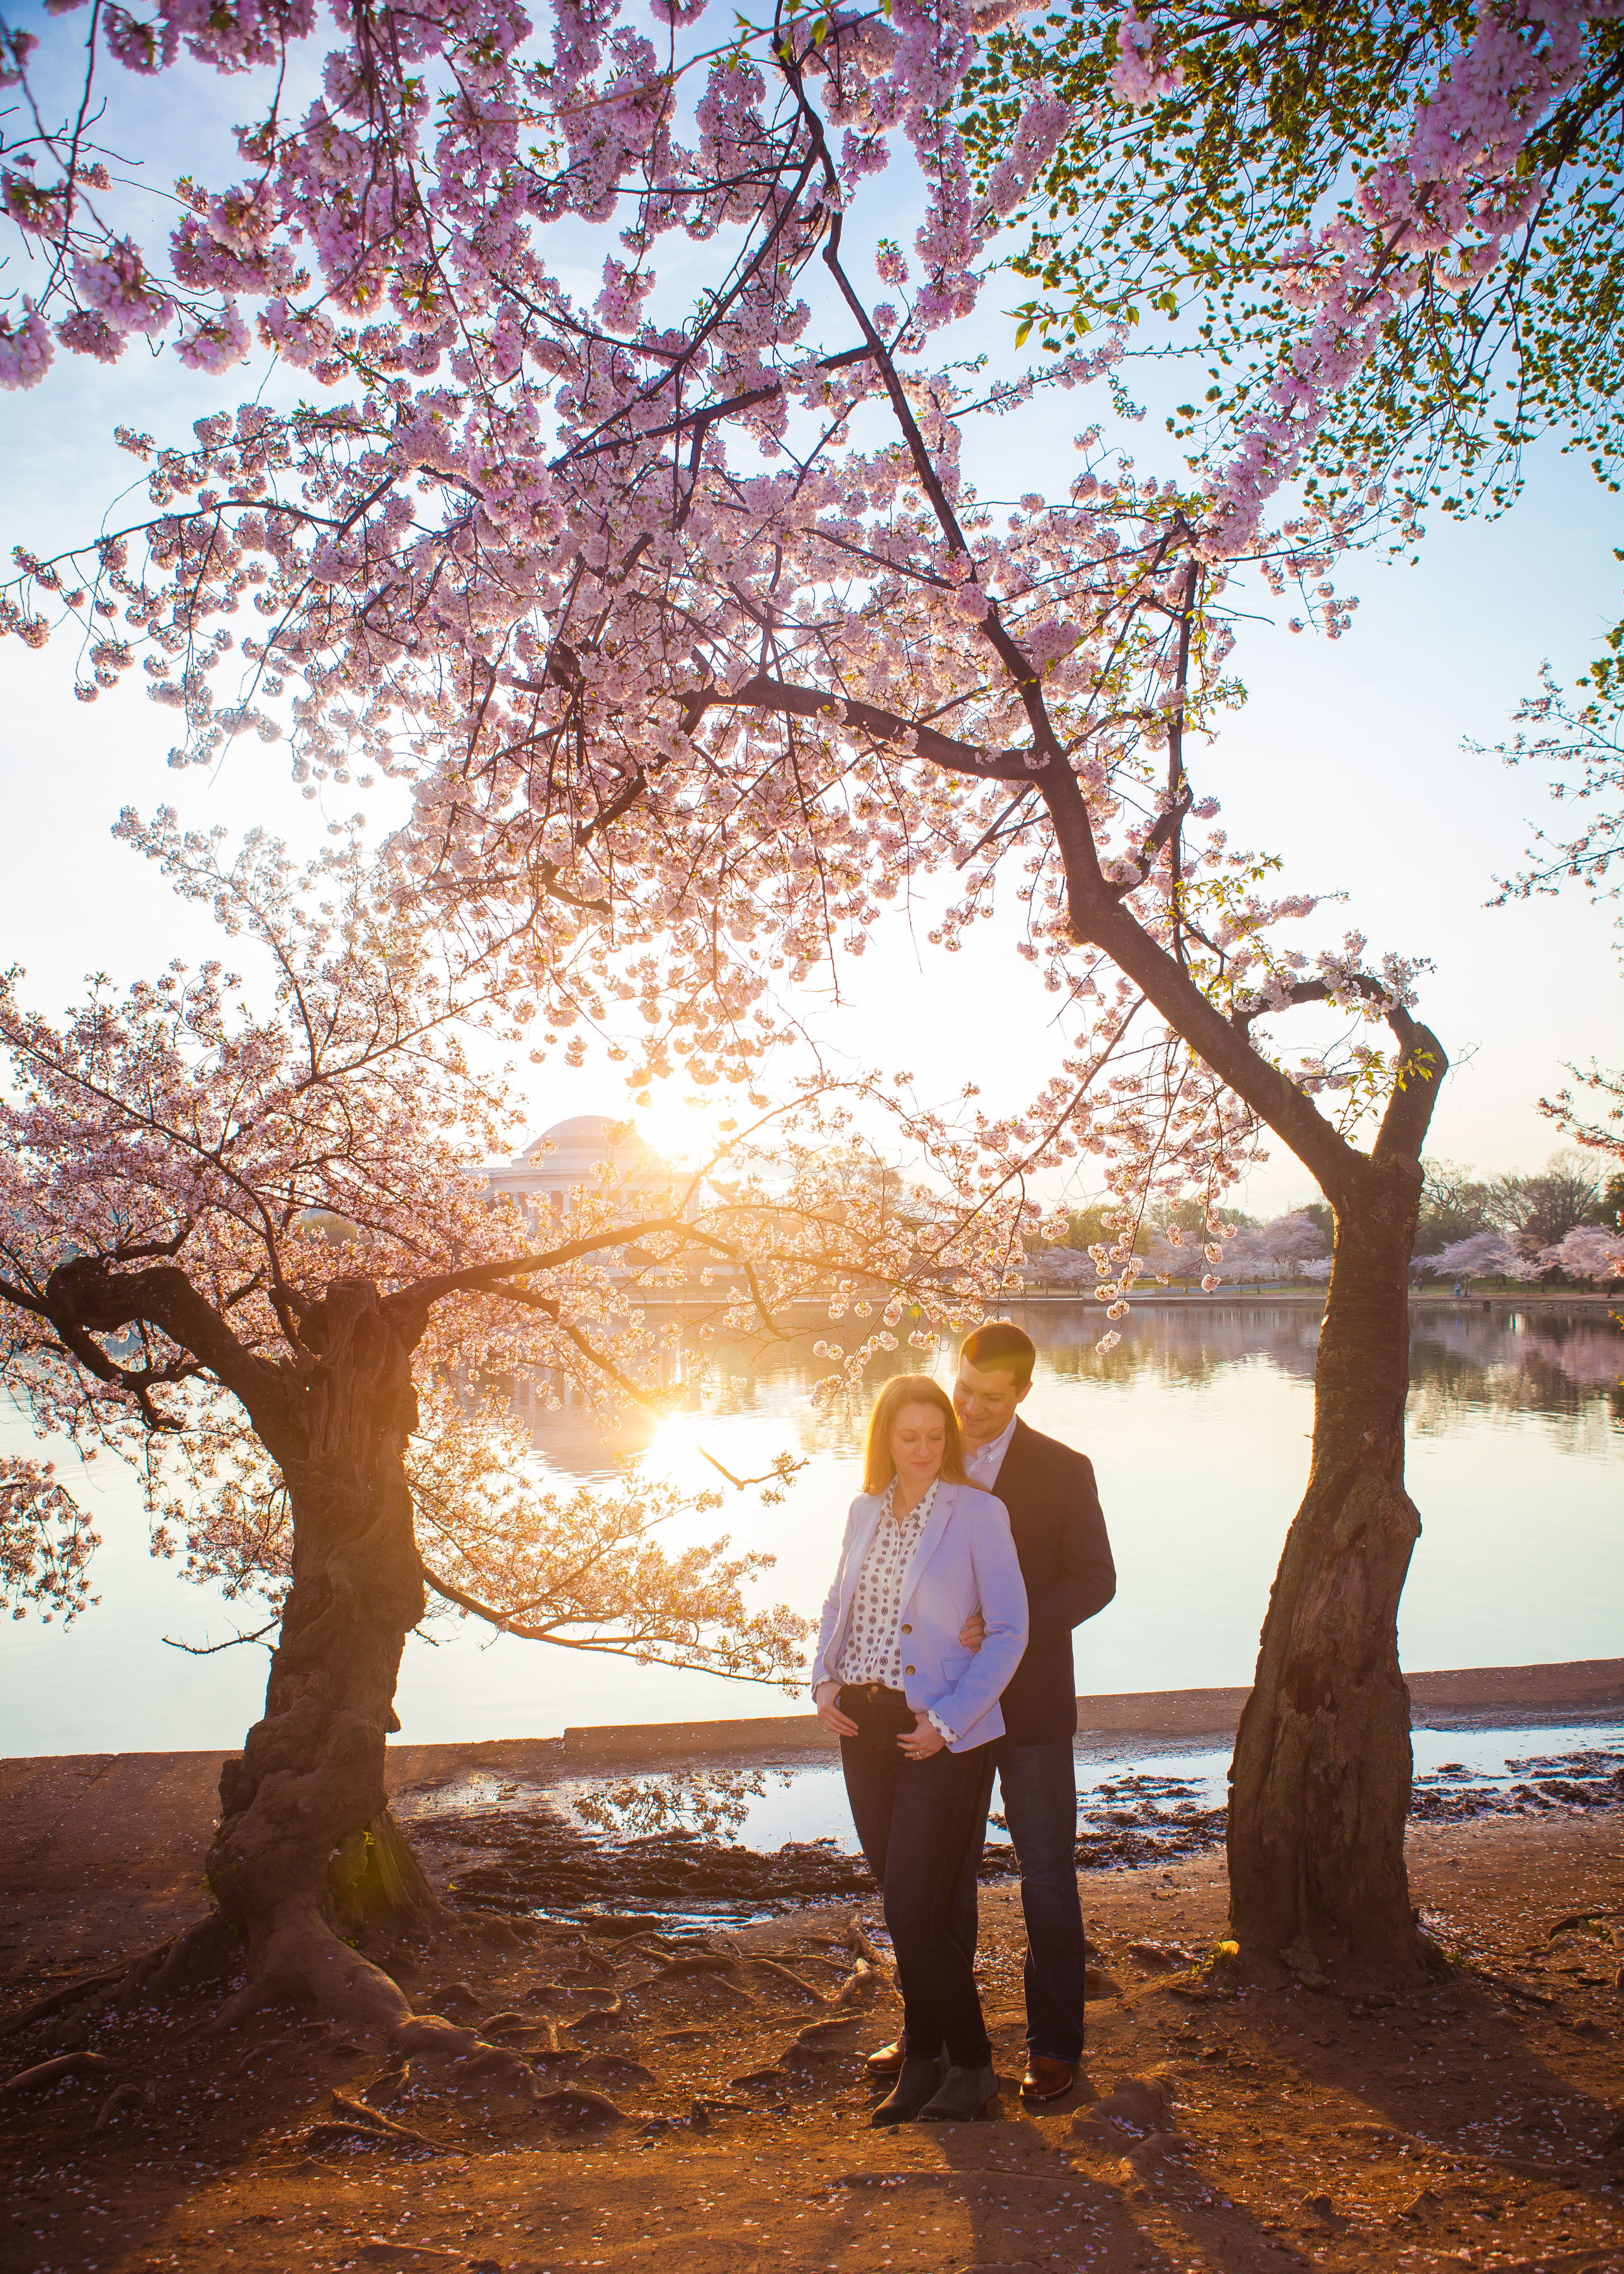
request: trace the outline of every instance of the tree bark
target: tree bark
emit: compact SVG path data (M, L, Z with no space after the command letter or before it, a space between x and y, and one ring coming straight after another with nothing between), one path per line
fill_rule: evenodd
M332 1865L386 1816L384 1747L405 1637L422 1617L425 1600L404 1466L406 1442L417 1420L410 1360L417 1335L366 1280L337 1280L301 1322L300 1339L315 1360L304 1388L300 1455L282 1457L295 1521L292 1585L268 1679L264 1716L247 1734L242 1760L226 1763L221 1780L222 1818L206 1869L223 1920L241 1936L249 1984L221 2016L228 2023L263 2003L292 1999L365 2026L395 2027L409 2016L407 2002L389 1977L349 1946L335 1930Z
M1409 1366L1408 1271L1422 1187L1418 1159L1378 1148L1355 1196L1337 1210L1333 1269L1316 1371L1312 1460L1307 1490L1287 1540L1264 1623L1253 1688L1242 1715L1232 1762L1228 1841L1232 1929L1245 1951L1285 1961L1311 1979L1329 1962L1380 1978L1417 1979L1423 1970L1403 1858L1411 1777L1409 1694L1396 1654L1396 1610L1421 1520L1403 1486L1403 1428Z

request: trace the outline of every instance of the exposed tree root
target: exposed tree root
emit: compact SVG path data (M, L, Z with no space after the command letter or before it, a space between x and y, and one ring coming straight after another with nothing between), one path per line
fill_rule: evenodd
M457 2013L469 2014L477 2012L482 2001L477 1993L464 1983L458 1981L445 1985L432 1997L434 2010L443 2011L448 2017Z
M763 1957L755 1957L749 1962L756 1969L781 1977L816 2005L823 2006L831 2002L829 1996L791 1969L776 1961Z
M853 1911L846 1924L844 1938L846 1946L883 1977L889 1977L892 1970L891 1963L863 1926L858 1914Z
M1507 1977L1484 1967L1470 1966L1467 1969L1478 1980L1502 1995L1525 2004L1545 2008L1553 2007L1558 2002L1551 1994L1535 1990Z
M139 1956L127 1967L113 1999L114 2010L122 2014L129 2011L142 1999L149 1984L165 1963L173 1943L173 1938Z
M42 2087L69 2074L82 2073L116 2074L120 2064L103 2055L89 2051L76 2051L56 2056L17 2073L0 2084L0 2097Z
M161 1997L199 1991L227 1979L242 1962L243 1943L237 1930L216 1912L176 1936L143 1986Z
M1587 1910L1565 1914L1553 1924L1547 1931L1545 1939L1549 1942L1560 1934L1571 1930L1598 1925L1611 1916L1611 1906L1598 1906Z
M263 1923L252 1923L246 1939L247 1980L205 2027L211 2036L230 2029L267 2006L289 2005L312 2011L355 2029L392 2031L411 2019L411 2008L403 1992L387 1973L342 1941L327 1923L314 1901L294 1896L275 1908Z
M795 2047L803 2050L818 2050L831 2044L858 2025L859 2016L853 2014L841 2018L813 2022L807 2024L798 2032L793 2042Z
M334 2116L329 2123L360 2130L373 2138L404 2142L430 2149L436 2154L446 2152L441 2143L419 2131L384 2114L366 2103L335 2090L331 2097Z
M253 2064L275 2051L297 2044L300 2040L288 2036L280 2036L262 2040L247 2049L226 2067L222 2073L224 2081L232 2081L245 2074Z
M859 1958L854 1967L831 1994L830 2001L834 2007L866 2006L878 1995L885 1984L885 1976L865 1958Z
M297 2143L312 2155L339 2145L357 2144L374 2149L387 2148L399 2152L410 2151L419 2156L438 2156L447 2152L440 2143L407 2127L391 2125L386 2131L349 2117L321 2120L309 2127Z
M620 2026L626 2009L623 1999L616 1994L609 2004L593 2009L570 2020L568 2025L577 2033L604 2026Z
M101 2107L92 2127L93 2131L102 2131L126 2110L139 2114L151 2105L154 2096L152 2086L142 2088L132 2082L124 2082L116 2088Z
M716 1954L702 1953L661 1960L659 1979L663 1981L683 1975L724 1975L737 1971L741 1962L738 1957Z
M402 2097L410 2087L411 2078L410 2063L402 2061L397 2065L387 2068L360 2089L359 2097L366 2105L374 2109L387 2105Z
M504 2041L521 2036L545 2040L541 2048L551 2052L558 2050L556 2026L552 2021L511 2010L485 2017L478 2025L483 2037L491 2042Z
M122 1965L110 1970L85 1977L53 1992L0 2024L0 2040L20 2033L65 2007L79 2003L100 1991L109 1989L124 1981L129 1969Z

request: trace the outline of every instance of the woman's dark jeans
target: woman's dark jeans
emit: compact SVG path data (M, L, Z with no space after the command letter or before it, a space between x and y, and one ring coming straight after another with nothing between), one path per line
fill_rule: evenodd
M991 2062L991 2050L974 1982L974 1942L966 1945L953 1925L953 1898L967 1851L978 1845L984 1826L986 1748L955 1754L945 1748L922 1760L907 1759L896 1746L897 1713L887 1694L843 1689L838 1706L869 1735L841 1741L842 1762L854 1825L863 1852L883 1892L885 1922L893 1944L904 2002L904 2047L910 2058L935 2058L945 2051L953 2065L977 2068ZM914 1715L906 1710L906 1728L914 1727Z

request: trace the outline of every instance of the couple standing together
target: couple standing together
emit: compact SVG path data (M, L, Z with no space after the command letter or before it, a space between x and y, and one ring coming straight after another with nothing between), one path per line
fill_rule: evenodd
M821 1720L838 1735L858 1841L882 1888L904 2004L903 2037L868 2058L868 2073L891 2084L872 2122L973 2120L996 2091L992 2056L974 1979L978 1873L995 1768L1021 1875L1028 2059L1020 2093L1028 2102L1055 2099L1071 2089L1084 2046L1085 1937L1076 1877L1075 1690L1071 1631L1112 1600L1116 1579L1090 1461L1023 1424L1017 1409L1030 1389L1035 1347L1017 1326L994 1321L966 1338L951 1397L929 1376L902 1375L883 1388L870 1415L863 1490L853 1502L813 1660L813 1696Z

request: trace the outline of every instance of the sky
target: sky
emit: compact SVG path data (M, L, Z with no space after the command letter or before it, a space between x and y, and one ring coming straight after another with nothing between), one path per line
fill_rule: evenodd
M1525 500L1500 523L1438 523L1416 566L1357 558L1341 574L1362 605L1339 643L1263 623L1244 626L1236 661L1250 698L1195 766L1198 787L1219 794L1233 842L1282 854L1289 886L1347 895L1316 919L1320 937L1357 926L1373 946L1430 959L1419 1001L1454 1061L1432 1128L1432 1150L1490 1172L1541 1163L1560 1140L1536 1104L1563 1080L1563 1064L1613 1051L1624 1012L1613 911L1578 894L1492 907L1493 878L1516 868L1530 827L1551 817L1545 780L1462 746L1500 742L1546 659L1564 681L1576 679L1618 614L1619 509L1576 461L1547 448L1536 455ZM177 955L207 953L207 925L109 835L121 806L172 802L192 825L266 826L308 846L357 801L306 803L289 779L286 748L241 742L214 772L169 768L175 716L149 704L134 679L88 707L72 699L72 652L61 639L41 653L0 646L0 754L11 859L0 955L27 967L27 998L42 1008L65 1004L93 969L126 979ZM1041 987L986 926L974 957L935 958L921 947L928 911L897 915L855 970L839 1006L805 1005L825 1044L852 1063L906 1064L926 1095L946 1098L974 1076L989 1105L1018 1105L1059 1049ZM73 358L35 393L0 398L0 441L9 470L0 515L4 542L41 549L94 530L137 467L109 439L117 421L178 436L226 391L134 350L111 370ZM581 1071L526 1069L523 1118L533 1132L576 1111L628 1110L614 1070L591 1059ZM708 1115L686 1108L677 1082L638 1121L654 1143L678 1158L704 1146ZM1312 1196L1305 1173L1287 1156L1264 1163L1237 1200L1263 1215ZM374 794L368 819L391 817Z
M1432 1128L1432 1150L1491 1172L1542 1162L1560 1139L1537 1109L1571 1062L1608 1053L1624 1005L1613 913L1576 895L1492 908L1493 878L1515 869L1532 825L1551 817L1546 782L1462 746L1501 742L1546 659L1571 684L1619 614L1620 508L1578 462L1548 445L1531 455L1524 501L1499 523L1434 523L1417 566L1357 555L1337 575L1362 603L1347 637L1295 636L1264 615L1243 626L1235 663L1249 700L1192 764L1198 794L1217 794L1232 843L1282 855L1285 887L1346 896L1319 911L1299 945L1326 944L1357 927L1372 947L1428 960L1419 1001L1454 1061ZM176 907L158 877L108 836L121 806L173 802L192 825L267 826L308 847L357 803L354 791L306 802L288 779L287 748L239 743L209 772L169 769L175 717L148 704L135 677L91 707L73 701L71 650L60 639L41 654L0 645L0 759L13 855L0 954L27 966L26 996L42 1009L65 1004L94 969L123 980L171 957L208 953L207 918ZM897 910L860 966L846 968L838 1004L809 991L800 1006L832 1058L913 1069L922 1096L946 1101L974 1078L989 1109L1018 1108L1057 1060L1063 1041L1038 979L1011 954L1014 915L978 930L978 953L948 960L921 952L930 903ZM0 398L7 478L0 502L0 536L43 553L139 513L139 468L111 440L117 422L181 441L195 418L254 392L289 401L309 383L259 359L218 379L196 376L137 342L116 367L63 355L42 388ZM1113 421L1103 388L1049 397L1021 417L972 433L967 463L989 493L1064 482L1077 428L1096 418L1127 439L1143 470L1177 471L1161 450L1159 399L1183 384L1134 367L1152 413L1137 431ZM155 187L182 162L207 179L231 176L230 122L252 113L250 87L182 69L147 82L114 77L121 148L147 155ZM524 1068L515 1124L531 1133L581 1111L628 1111L615 1069L590 1058L581 1070ZM705 1149L715 1101L695 1111L673 1081L636 1118L655 1146L679 1159ZM1007 305L1022 288L996 279L947 347L1016 369ZM906 163L870 185L847 234L907 236L914 177ZM658 299L675 312L709 280L719 247L663 241ZM1276 1148L1237 1200L1263 1215L1312 1196L1305 1172ZM547 248L562 282L590 289L604 239L560 230ZM40 19L64 93L77 20ZM367 800L371 823L384 827L396 812L380 790ZM1071 1178L1073 1192L1091 1185L1086 1163Z

